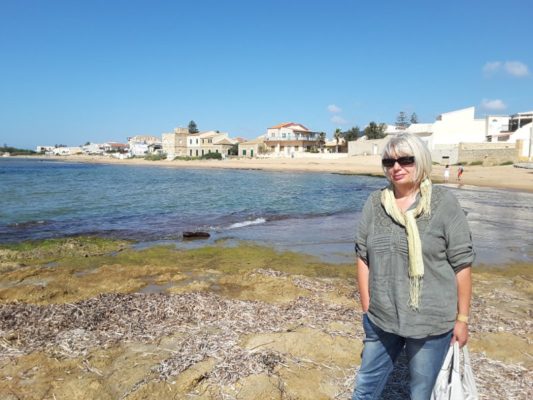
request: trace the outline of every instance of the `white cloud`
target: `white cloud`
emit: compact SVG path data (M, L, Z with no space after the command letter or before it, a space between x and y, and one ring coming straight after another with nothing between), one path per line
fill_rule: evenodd
M327 106L327 110L331 113L338 113L342 112L342 109L336 105L334 104L332 104Z
M483 67L483 72L486 77L490 77L498 73L503 73L515 77L525 77L530 75L530 73L527 65L519 61L492 61L486 63Z
M483 70L484 74L489 76L494 74L495 73L501 68L502 64L500 61L495 61L493 62L488 62L484 65Z
M528 65L518 61L508 61L504 63L504 68L507 73L513 76L518 77L524 77L529 75Z
M338 125L344 125L348 123L345 119L340 116L336 115L335 115L331 117L331 122Z
M483 99L481 103L481 107L487 110L494 111L500 111L506 109L507 107L505 103L502 100L498 99L491 100L487 99Z

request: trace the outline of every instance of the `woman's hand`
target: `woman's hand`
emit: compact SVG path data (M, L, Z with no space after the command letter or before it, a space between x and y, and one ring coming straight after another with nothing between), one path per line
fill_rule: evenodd
M469 335L468 327L467 323L459 321L456 321L454 327L453 334L451 342L452 346L456 341L458 342L460 347L462 347L467 343Z

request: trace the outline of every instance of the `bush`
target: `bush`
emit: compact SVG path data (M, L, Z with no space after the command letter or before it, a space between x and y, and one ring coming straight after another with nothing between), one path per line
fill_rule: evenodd
M502 166L511 165L512 165L515 163L512 161L506 161L504 162L498 165Z
M149 154L151 155L147 155L143 158L146 160L153 161L158 161L166 159L166 154Z
M202 156L201 155L201 159L213 159L222 160L222 154L220 153L216 153L217 152L213 153L208 153Z

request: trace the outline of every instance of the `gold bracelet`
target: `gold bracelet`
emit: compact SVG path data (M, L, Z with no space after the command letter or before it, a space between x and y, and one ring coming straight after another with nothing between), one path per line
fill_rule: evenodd
M460 314L457 314L456 320L468 324L469 318L468 316Z

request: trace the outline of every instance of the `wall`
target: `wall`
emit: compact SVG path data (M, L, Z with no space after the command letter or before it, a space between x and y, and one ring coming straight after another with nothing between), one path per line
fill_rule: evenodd
M451 165L459 163L459 157L458 153L459 145L436 145L434 149L431 151L431 155L432 161L444 165L448 164Z
M442 114L439 119L434 123L432 128L433 132L428 142L430 150L434 150L436 145L456 144L461 142L484 143L486 139L485 133L486 125L485 119L477 120L474 117L475 108L471 107L464 109Z
M460 143L458 147L458 162L465 164L473 162L482 161L484 165L498 165L510 161L516 162L518 159L518 149L515 143Z
M391 137L389 136L382 139L366 140L348 141L348 155L352 156L359 155L371 155L376 154L381 155L384 147L387 144Z

